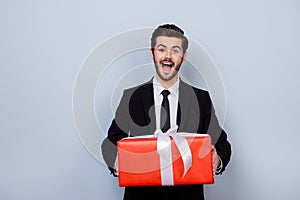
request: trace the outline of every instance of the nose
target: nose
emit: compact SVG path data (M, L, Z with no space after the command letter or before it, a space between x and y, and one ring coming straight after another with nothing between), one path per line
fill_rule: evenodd
M171 58L171 54L172 54L171 50L166 50L165 55L166 58Z

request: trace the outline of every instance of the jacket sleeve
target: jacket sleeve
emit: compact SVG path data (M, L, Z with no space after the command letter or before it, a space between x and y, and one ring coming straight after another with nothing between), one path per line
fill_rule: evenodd
M129 111L128 111L130 92L125 90L122 97L119 105L116 111L115 117L112 122L109 128L107 137L106 137L102 143L101 147L102 153L103 158L112 174L115 175L115 171L114 167L117 154L117 141L123 138L128 136L129 130Z
M220 158L222 162L222 167L218 174L222 174L228 164L230 160L231 154L231 145L228 140L226 132L224 131L220 125L216 116L214 108L208 93L207 94L208 98L206 104L207 102L206 109L207 107L206 113L204 117L204 128L205 132L211 136L212 141L212 145L214 145Z

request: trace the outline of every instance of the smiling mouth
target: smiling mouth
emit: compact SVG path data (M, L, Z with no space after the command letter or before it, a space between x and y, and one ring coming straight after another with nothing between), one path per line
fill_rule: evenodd
M174 65L174 63L170 61L162 61L161 63L163 70L167 70L167 71L171 70L171 69Z

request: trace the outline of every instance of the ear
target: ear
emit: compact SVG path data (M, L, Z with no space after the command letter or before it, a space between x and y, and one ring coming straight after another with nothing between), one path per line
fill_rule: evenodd
M183 61L186 61L187 55L188 52L186 51L183 56Z
M152 49L150 47L150 56L153 61L154 59L154 57Z

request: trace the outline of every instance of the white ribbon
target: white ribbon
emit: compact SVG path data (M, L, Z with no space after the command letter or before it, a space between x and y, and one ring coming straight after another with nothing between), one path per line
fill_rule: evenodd
M174 185L173 171L172 164L172 157L171 142L170 137L172 137L180 153L181 157L183 161L184 168L183 177L182 175L183 178L192 165L192 156L190 148L186 139L178 134L177 131L178 126L175 127L171 129L170 129L165 133L163 133L160 129L156 131L155 131L154 135L157 136L157 151L160 156L160 165L161 179L162 185Z

